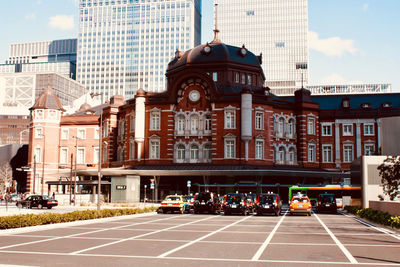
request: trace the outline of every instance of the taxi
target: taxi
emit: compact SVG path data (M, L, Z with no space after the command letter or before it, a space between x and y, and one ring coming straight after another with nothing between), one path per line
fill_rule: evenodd
M160 206L157 211L158 213L177 212L178 212L182 214L189 211L189 204L187 201L186 197L182 195L167 195L163 201L162 201Z
M290 215L292 215L296 213L304 213L308 215L309 216L311 216L312 210L312 206L310 200L307 196L303 195L295 195L297 196L293 196L291 200L290 205L289 212L290 210Z

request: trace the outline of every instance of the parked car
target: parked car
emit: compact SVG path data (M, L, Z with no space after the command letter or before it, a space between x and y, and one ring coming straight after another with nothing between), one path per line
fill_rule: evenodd
M58 201L54 199L50 199L48 196L42 195L32 195L22 200L18 200L16 204L17 208L23 208L23 207L27 208L31 208L36 207L36 208L41 209L45 207L48 209L52 209L54 207L58 205Z
M318 197L317 212L326 212L337 213L337 207L335 195L333 194L323 193L325 194L320 194Z
M210 214L220 213L221 211L221 204L217 195L211 192L199 192L195 194L194 199L194 212L195 214L199 213L206 212Z
M259 194L256 199L255 208L257 215L261 215L267 213L272 213L278 216L281 214L282 202L279 195L277 194Z
M309 216L311 216L312 210L312 206L310 200L307 196L301 195L295 195L297 196L293 196L290 203L290 207L289 212L290 210L290 215L292 215L296 213L304 213L308 215Z
M163 201L162 201L160 206L157 211L158 213L177 212L178 212L182 214L185 212L189 212L189 204L187 201L185 196L181 195L167 195Z
M248 210L246 195L241 193L231 193L226 195L224 200L223 207L224 213L225 215L229 215L233 213L239 213L237 214L247 215L249 211Z
M254 213L255 211L256 194L252 193L248 194L246 194L246 199L249 213Z

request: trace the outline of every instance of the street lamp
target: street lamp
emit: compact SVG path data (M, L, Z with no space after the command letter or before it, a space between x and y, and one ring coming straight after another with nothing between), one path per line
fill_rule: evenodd
M76 147L75 153L76 153L75 157L75 161L74 176L74 207L76 204L76 189L77 183L76 185L77 175L77 166L78 150L78 142L77 144L78 139L81 139L77 136L73 137L75 138L75 149Z
M97 209L100 210L101 206L100 200L101 190L101 180L102 174L101 170L102 158L102 142L103 128L102 117L103 119L102 112L103 114L103 110L101 107L100 114L100 120L99 138L99 145L98 172L98 179L97 196L98 194L97 203ZM101 96L101 99L100 108L103 103L103 94L101 93L96 93L98 94L91 93L90 95L92 98L96 96Z

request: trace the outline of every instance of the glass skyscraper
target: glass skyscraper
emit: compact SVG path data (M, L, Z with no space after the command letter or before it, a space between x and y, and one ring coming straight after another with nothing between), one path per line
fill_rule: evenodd
M218 29L221 31L219 35L222 42L238 46L244 45L251 51L257 54L262 53L263 59L262 65L266 78L266 85L272 89L277 88L297 88L301 86L303 79L305 86L308 82L308 0L216 0L218 7Z
M80 0L80 5L77 68L77 80L83 84L91 92L104 94L104 99L108 99L113 95L118 94L123 95L127 99L132 98L139 88L152 92L159 92L164 90L166 86L165 72L168 64L177 49L183 51L200 44L201 30L201 0Z

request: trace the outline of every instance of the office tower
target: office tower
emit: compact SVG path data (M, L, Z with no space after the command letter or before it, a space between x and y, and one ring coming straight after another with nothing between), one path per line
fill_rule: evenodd
M9 50L9 56L5 64L0 64L0 73L45 73L54 72L73 79L76 79L76 57L77 39L63 39L61 40L47 41L15 44L11 44Z
M265 85L271 88L272 90L280 88L291 88L293 92L295 88L301 87L303 82L307 85L308 79L308 0L303 0L216 0L218 17L217 21L221 41L228 44L239 46L244 45L251 51L257 54L262 53L263 59L262 66L266 77L266 81Z
M164 91L166 82L165 73L167 65L177 49L186 50L200 43L201 27L201 0L113 0L80 0L79 15L79 21L77 80L83 84L92 93L102 93L107 100L113 95L118 94L123 95L127 99L132 98L140 87L147 91L155 92Z

